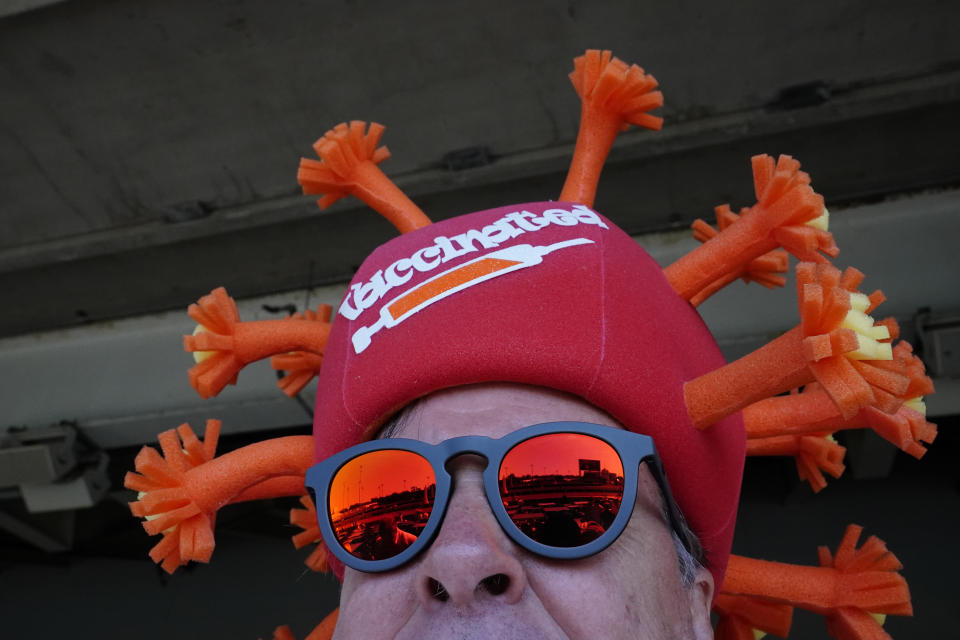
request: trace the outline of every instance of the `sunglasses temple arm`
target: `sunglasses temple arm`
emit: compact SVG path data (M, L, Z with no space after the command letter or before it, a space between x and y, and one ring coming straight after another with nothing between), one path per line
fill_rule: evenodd
M655 454L642 459L650 469L654 478L660 489L664 504L664 510L672 530L680 540L686 550L695 558L702 563L704 556L702 546L687 525L685 517L677 504L671 492L667 478L661 462Z

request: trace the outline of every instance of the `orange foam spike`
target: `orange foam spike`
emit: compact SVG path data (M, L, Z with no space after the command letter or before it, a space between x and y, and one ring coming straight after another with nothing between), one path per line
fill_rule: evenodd
M826 393L812 385L808 385L802 393L795 393L768 398L749 405L742 410L744 425L748 438L761 438L785 435L794 435L833 430L833 426L841 417L839 412Z
M339 608L332 611L304 640L329 640L332 638L336 625L339 613Z
M230 499L230 504L292 496L303 496L306 491L303 475L297 474L273 477L257 483L245 489L239 494Z
M688 412L695 427L702 429L756 401L804 385L813 378L803 351L802 332L798 326L753 352L733 362L685 383L684 396Z
M846 449L827 437L819 436L797 436L800 441L799 451L795 455L795 461L800 479L808 482L815 493L825 488L826 482L823 473L827 473L835 479L839 478L845 469L843 462Z
M868 383L851 363L851 362L840 353L810 365L816 379L828 393L845 418L851 417L861 408L874 403L876 398Z
M275 629L272 636L272 640L296 640L295 636L294 636L290 627L286 625L282 625Z
M715 640L755 640L754 628L786 639L792 625L793 607L787 604L771 602L756 597L718 593L712 609L718 614L719 621L715 633Z
M144 529L151 535L163 534L163 538L149 553L169 573L190 561L208 562L214 549L213 527L216 511L233 500L282 495L298 495L303 493L303 475L312 463L313 445L311 436L292 436L253 444L215 458L213 449L195 439L187 424L159 435L159 440L164 453L163 458L152 447L144 447L135 459L136 472L127 473L124 486L143 492L138 501L129 504L134 515L145 518ZM213 429L208 438L215 442L219 425L212 421ZM299 476L299 487L290 481L290 476Z
M272 356L270 362L273 369L284 372L285 376L278 381L278 385L285 394L292 397L298 393L319 373L323 359L321 354L314 353L307 351L296 351ZM331 325L332 307L326 304L319 304L316 311L308 310L302 314L296 313L291 317Z
M918 459L924 456L926 452L925 444L931 444L937 436L937 430L936 425L927 421L923 415L906 406L901 406L896 413L892 415L871 407L866 408L855 418L906 453Z
M891 341L899 339L900 331L899 325L893 317L889 317L877 321L875 324L878 326L886 326L891 336Z
M844 608L836 611L826 616L827 631L834 640L893 640L876 619L868 612L853 608Z
M307 635L305 640L329 640L332 638L339 612L339 607L330 614ZM283 625L276 628L273 633L272 640L296 640L289 626Z
M574 59L574 70L569 77L581 101L581 119L576 145L568 174L560 196L561 201L577 202L589 206L593 205L600 174L617 134L631 124L657 130L662 127L662 118L649 115L649 111L663 105L662 92L654 91L658 82L636 65L629 65L612 55L610 51L587 50L584 55Z
M794 456L800 479L809 482L815 494L827 486L823 473L824 471L836 479L841 476L845 468L842 462L846 449L822 434L815 435L785 435L747 439L746 456Z
M909 382L907 389L902 395L906 398L912 398L930 395L935 391L932 379L925 373L925 366L920 358L914 354L912 346L907 341L900 341L893 347L894 359L895 363L902 363ZM886 367L892 367L893 363L881 363Z
M278 385L287 396L293 397L303 389L319 373L323 360L322 356L304 351L297 351L286 354L282 354L271 357L271 367L276 370L282 371L286 374L278 381Z
M856 348L859 340L855 331L840 326L851 307L850 291L842 287L858 280L825 263L801 263L796 267L798 298L801 320L798 326L753 352L725 366L689 381L684 386L684 394L689 414L694 425L701 429L751 404L815 381L826 391L844 419L852 418L861 408L878 403L878 393L883 405L887 389L901 389L904 376L896 369L903 366L864 360L852 362L849 353Z
M867 428L905 452L917 458L923 457L927 449L922 445L932 443L937 434L936 425L927 422L925 417L917 411L901 405L895 413L889 414L875 407L865 407L850 419L845 419L831 399L821 388L807 388L802 393L765 399L744 408L742 414L748 439L767 438L781 436Z
M811 567L760 560L731 555L726 575L720 593L755 596L809 610L829 617L839 611L852 608L867 612L900 615L912 615L909 590L905 580L897 573L902 567L896 558L878 538L872 537L859 549L855 547L862 529L852 524L847 530L835 556L823 547L819 551L820 566Z
M849 573L878 571L895 572L902 569L902 565L881 540L872 535L858 551L856 544L862 532L861 527L850 525L835 555L825 547L819 547L818 552L820 566L836 568ZM855 606L835 608L824 613L829 634L837 640L874 640L891 639L871 614L879 611ZM901 615L913 615L908 592L900 606L889 612Z
M326 548L323 543L319 528L315 506L308 495L304 495L299 499L305 509L290 509L290 523L303 530L292 537L296 549L300 549L310 544L317 543L318 545L308 557L305 563L312 570L318 572L329 572L329 566Z
M347 195L352 195L363 201L394 225L402 234L431 224L429 218L376 166L391 155L387 148L377 146L384 130L382 125L372 122L365 133L366 123L352 120L349 124L343 123L326 132L313 146L321 161L302 157L297 177L304 194L324 195L317 202L323 210Z
M150 557L170 573L190 560L208 561L213 549L212 535L213 523L212 515L202 513L192 502L182 486L187 473L213 459L220 428L219 420L207 420L205 440L200 441L187 423L161 434L159 439L164 455L160 456L155 449L148 447L141 449L135 460L136 473L128 472L125 478L125 486L142 494L137 501L130 503L131 512L138 517L155 516L144 522L144 527L150 535L162 534L162 538L150 551Z
M769 289L784 286L787 281L783 275L788 270L788 253L782 249L775 249L756 258L709 284L690 298L689 302L694 306L698 306L715 293L739 278L745 283L755 282ZM703 243L715 237L740 217L731 211L728 205L722 205L715 208L717 223L716 229L701 219L696 220L692 225L695 239Z
M730 273L741 273L748 263L781 246L802 261L825 262L824 255L835 257L839 252L830 233L805 224L820 216L824 210L823 198L812 190L808 174L799 170L800 164L789 156L781 155L776 163L768 155L757 155L752 160L757 203L742 213L738 219L719 233L664 269L667 279L681 297L690 300L713 283L728 278Z
M885 391L898 400L889 410L894 411L902 402L909 387L910 381L905 366L900 366L889 368L873 365L866 361L851 361L852 365L856 368L858 372L873 388Z
M286 318L261 321L241 322L233 300L221 286L188 307L188 314L201 325L202 330L195 334L184 336L184 348L190 352L204 352L205 357L189 370L188 375L191 386L204 398L215 396L228 384L234 384L241 369L249 363L274 355L299 350L307 351L319 355L323 353L331 324L302 318Z

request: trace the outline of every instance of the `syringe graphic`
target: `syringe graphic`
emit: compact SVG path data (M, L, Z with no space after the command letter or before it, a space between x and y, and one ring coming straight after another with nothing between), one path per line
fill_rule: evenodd
M522 244L495 251L454 267L423 282L396 297L381 308L378 320L370 326L361 326L353 333L352 340L356 353L361 353L370 345L372 336L384 328L392 328L429 305L457 292L487 280L524 268L541 264L543 256L561 248L594 243L584 237L543 246L533 246L529 244Z

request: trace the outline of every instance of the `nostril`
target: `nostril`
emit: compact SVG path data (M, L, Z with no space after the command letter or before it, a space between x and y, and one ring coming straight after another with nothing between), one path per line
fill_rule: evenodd
M444 586L438 581L433 578L428 578L428 590L432 597L438 601L445 602L449 599L449 594Z
M506 574L498 573L483 579L478 586L482 588L492 595L500 595L508 590L510 582L510 578Z

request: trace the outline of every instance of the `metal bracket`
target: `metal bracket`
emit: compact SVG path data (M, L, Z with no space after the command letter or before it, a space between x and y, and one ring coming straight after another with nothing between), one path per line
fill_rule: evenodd
M946 315L934 316L929 308L925 308L918 311L914 318L914 323L918 338L918 347L931 375L936 378L955 378L960 377L960 315Z
M82 463L75 472L57 482L37 484L21 484L19 489L29 513L41 513L79 509L91 507L102 499L110 488L109 480L106 472L109 458L105 452L98 452L91 462Z
M0 487L20 485L26 483L50 483L62 477L77 466L76 444L77 430L68 424L47 427L15 429L11 428L0 437Z
M109 457L85 437L73 423L62 423L55 426L24 429L9 429L0 439L0 487L16 486L30 513L46 513L91 507L102 499L110 487L107 471Z

